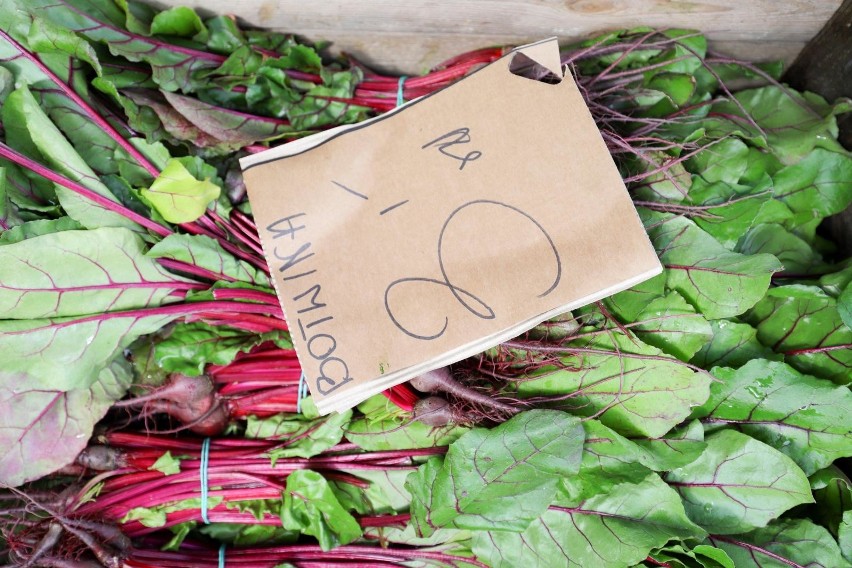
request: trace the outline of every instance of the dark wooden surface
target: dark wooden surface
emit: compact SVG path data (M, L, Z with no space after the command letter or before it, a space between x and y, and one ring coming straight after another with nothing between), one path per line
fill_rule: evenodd
M816 92L831 101L841 97L852 97L852 0L845 0L820 32L808 43L784 76L783 81L798 89ZM831 218L827 222L829 233L841 244L843 253L847 256L852 255L852 206L842 213ZM838 119L840 130L840 141L848 149L852 149L852 112Z

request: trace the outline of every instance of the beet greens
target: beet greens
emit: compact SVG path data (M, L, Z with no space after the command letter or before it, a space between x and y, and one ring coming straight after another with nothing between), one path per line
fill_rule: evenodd
M617 567L849 566L852 556L852 492L847 461L852 454L852 293L850 260L821 232L820 223L852 204L852 157L837 143L837 116L852 109L850 100L831 101L781 85L777 64L745 64L712 52L697 31L644 29L610 32L563 49L562 61L573 73L665 268L661 276L553 320L478 356L429 373L362 403L354 410L323 417L299 392L300 370L261 249L236 158L337 125L357 122L395 108L399 79L378 74L352 58L334 57L292 35L243 28L228 15L203 19L192 10L96 0L0 0L0 448L0 561L11 566L217 566L221 542L228 566L586 566ZM405 100L431 93L503 55L504 48L488 48L461 55L403 83ZM203 436L210 436L206 508L202 503ZM727 85L745 81L754 86L733 93Z

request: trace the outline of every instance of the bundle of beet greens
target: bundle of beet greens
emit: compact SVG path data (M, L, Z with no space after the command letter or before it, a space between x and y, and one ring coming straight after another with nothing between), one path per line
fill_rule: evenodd
M351 411L320 417L299 387L300 368L266 266L237 163L238 157L331 127L362 120L396 107L399 81L286 34L242 28L228 15L202 19L188 7L159 10L125 0L0 0L0 485L0 562L19 567L324 566L842 567L852 562L852 424L852 263L822 231L821 221L852 204L852 156L837 143L836 116L852 109L847 99L832 103L778 83L778 65L749 65L708 51L704 37L692 31L640 29L608 33L563 49L563 62L575 76L666 270L634 288L550 321L494 349L371 398ZM461 55L402 85L405 100L434 92L503 54L494 48Z

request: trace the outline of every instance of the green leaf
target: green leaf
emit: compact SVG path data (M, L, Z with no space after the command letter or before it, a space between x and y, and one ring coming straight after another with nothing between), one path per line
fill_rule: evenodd
M745 185L730 184L723 182L708 183L697 179L689 196L694 208L682 210L694 218L695 223L718 241L727 249L734 250L736 245L743 235L756 224L772 222L784 222L793 217L793 213L780 201L773 198L772 189L772 179L765 174L753 184Z
M297 457L309 458L333 447L341 441L352 416L352 409L313 419L306 419L303 415L281 414L266 418L248 417L246 428L245 437L281 441L283 445L267 452L273 463L280 458Z
M17 210L10 197L10 183L7 179L7 168L0 167L0 243L5 242L12 242L5 235L22 223L22 221Z
M735 534L764 526L794 505L813 502L807 478L802 471L791 459L770 447L742 433L731 430L724 430L706 437L707 448L697 460L668 474L665 480L680 493L687 513L691 519L712 533Z
M630 323L630 329L643 341L683 361L689 361L697 351L711 339L712 331L709 322L677 293L673 291L662 297L651 300L637 317L636 321Z
M714 545L724 550L733 560L737 568L789 568L794 565L811 568L846 568L851 565L841 555L840 549L835 541L825 529L804 519L791 519L773 523L765 528L759 529L745 535L730 537L712 535L708 540Z
M606 307L623 322L634 322L649 303L664 295L665 289L666 275L662 273L633 287L609 297L604 300Z
M191 38L200 34L202 37L195 38L203 42L206 38L207 30L198 14L191 8L184 6L175 6L159 12L153 17L150 27L150 33L153 35L167 35Z
M154 462L154 464L147 469L151 471L158 471L166 475L173 475L179 473L181 460L172 456L170 451L167 451Z
M800 285L790 285L773 288L766 295L746 316L746 320L757 328L758 339L778 353L784 354L785 362L805 373L832 380L840 384L848 384L852 378L852 330L844 324L840 317L836 300L817 287Z
M830 144L837 136L837 127L834 115L849 111L849 102L845 100L834 106L827 104L823 98L811 93L800 94L788 88L779 85L739 91L734 96L739 105L729 100L720 101L712 106L710 117L701 122L710 138L721 138L729 134L739 134L757 146L770 149L785 164L795 163L816 147L829 145L836 148L837 144ZM754 123L761 129L755 128Z
M737 138L725 138L707 146L687 161L687 166L690 171L699 175L706 181L710 183L721 182L728 184L737 184L746 172L748 165L749 148L746 144Z
M357 406L361 415L350 423L346 434L347 440L368 451L425 448L449 445L470 429L469 427L456 424L448 427L434 428L411 419L410 413L403 411L383 395L375 395Z
M852 329L852 285L848 284L837 300L838 312L843 322L847 328Z
M656 474L650 474L639 482L619 485L606 494L597 495L579 503L567 501L561 497L523 532L479 531L473 533L473 551L478 558L495 568L526 566L548 566L622 568L643 560L651 550L673 539L700 538L706 533L688 519L676 493L664 484Z
M172 159L149 188L141 190L141 195L146 198L163 218L170 223L187 223L197 219L203 215L208 205L219 197L220 188L208 179L199 180L194 177L180 161Z
M232 523L217 523L200 526L197 531L219 542L223 542L236 547L248 547L260 545L266 546L296 543L299 536L298 531L294 531L275 526Z
M115 197L96 175L47 116L27 88L22 86L8 96L2 108L2 118L7 142L20 151L46 164L62 175L113 201L118 201ZM122 227L139 230L139 226L122 215L113 212L63 187L56 185L56 195L68 215L88 228L109 227Z
M27 388L62 391L88 388L96 381L101 370L122 353L123 349L139 336L155 332L178 316L178 312L161 312L154 309L110 313L79 317L31 320L0 320L0 353L15 353L15 357L4 359L3 368L10 375L26 375ZM0 406L0 414L7 412L14 417L15 413Z
M225 144L232 149L237 149L247 145L276 139L296 132L289 122L284 120L256 115L252 115L212 105L194 98L164 91L163 94L170 105L191 124L220 144Z
M596 420L585 420L583 424L586 434L582 465L582 469L588 472L614 472L625 464L638 463L654 471L667 471L694 461L702 452L706 446L703 440L703 430L700 423L695 421L682 431L669 438L649 439L626 439Z
M584 434L578 419L562 412L547 410L529 410L490 430L476 428L466 433L451 445L444 460L433 458L408 477L406 487L412 496L411 515L419 536L429 536L435 529L443 527L521 531L546 510L555 495L559 478L579 472Z
M704 429L699 421L695 420L690 422L686 426L673 430L666 438L636 438L632 441L643 449L650 458L647 462L648 466L655 471L669 471L693 462L703 451L706 447L704 440Z
M200 497L196 497L150 507L137 507L130 510L119 522L123 524L132 521L138 521L144 526L152 528L156 528L163 527L167 521L167 514L174 512L186 510L199 509L202 501ZM209 496L207 501L208 503L208 509L212 509L220 505L224 499L222 496Z
M88 40L106 44L112 54L123 57L133 62L143 61L151 65L155 80L163 89L192 92L196 86L191 76L197 71L217 67L224 58L205 53L200 49L189 46L178 46L169 44L160 39L147 37L146 23L132 11L124 12L112 0L27 0L26 9L31 13L49 20L58 25L77 32Z
M846 511L843 515L842 521L839 527L838 536L838 542L842 556L848 563L852 563L852 511Z
M691 407L703 403L708 396L709 374L697 372L687 365L636 339L630 339L614 330L589 332L564 346L563 369L546 366L532 373L518 384L518 392L522 397L551 396L558 397L557 407L587 416L594 416L623 435L660 437L687 417Z
M5 449L0 457L0 484L14 487L43 477L71 463L86 446L95 424L104 416L113 403L124 395L131 382L131 377L123 365L116 363L101 368L87 386L71 389L42 387L30 381L32 377L25 371L4 368L0 373L0 446Z
M771 275L781 269L780 263L773 256L765 254L746 256L729 251L691 221L681 217L666 217L658 214L644 215L650 237L666 270L668 286L676 290L709 319L715 319L736 316L746 311L762 298L769 286Z
M781 359L782 357L760 343L757 337L757 330L749 325L728 320L715 320L711 322L712 337L708 343L703 346L690 362L708 370L715 366L738 367L754 359Z
M36 236L21 242L0 247L0 311L9 319L31 319L80 315L161 305L169 300L168 296L177 290L187 289L187 280L171 274L144 254L144 244L138 236L126 229L114 228L103 228L88 231L74 230Z
M22 224L0 232L0 245L17 243L35 237L65 231L77 230L82 229L81 225L69 217L60 217L56 219L48 219L28 221Z
M323 550L329 550L334 547L352 542L361 536L361 529L357 521L340 504L328 482L318 473L308 470L296 470L287 477L286 490L280 512L282 526L287 529L300 531L316 538Z
M168 336L155 345L154 358L157 365L164 370L190 376L203 375L206 365L227 365L233 361L239 353L248 352L259 344L285 336L289 338L287 332L274 332L258 334L226 326L214 326L201 322L181 323L176 325Z
M800 161L781 170L773 177L775 184L774 191L775 195L796 214L790 226L797 226L815 219L819 219L841 212L852 203L852 158L842 154L821 149L815 149Z
M742 238L736 247L736 251L743 254L752 255L760 253L766 253L774 255L782 264L785 272L792 273L805 274L821 270L824 264L820 255L805 241L778 224L761 224L751 228Z
M693 417L700 418L707 425L729 425L773 447L792 458L808 475L831 464L836 459L852 455L852 433L845 420L852 412L852 393L846 388L800 373L783 363L757 359L736 370L717 367L712 372L719 380L710 385L711 396L704 405L693 412Z
M852 484L846 474L836 466L832 465L813 474L810 479L811 486L816 503L812 510L812 518L827 528L833 535L838 536L840 528L843 523L844 516L848 511L852 511Z
M649 556L659 562L666 563L672 568L679 566L686 568L736 568L730 557L721 549L706 545L698 545L690 549L678 544L674 544L665 547Z
M66 54L76 59L84 61L92 66L97 73L101 72L100 64L94 49L90 44L67 29L40 18L34 18L27 36L27 43L30 50L40 53L49 53L53 52Z
M255 284L267 285L269 281L267 276L247 262L237 259L230 253L224 250L218 242L211 238L204 235L191 235L174 233L166 237L154 245L147 253L151 258L165 258L180 261L210 271L221 280L233 280Z

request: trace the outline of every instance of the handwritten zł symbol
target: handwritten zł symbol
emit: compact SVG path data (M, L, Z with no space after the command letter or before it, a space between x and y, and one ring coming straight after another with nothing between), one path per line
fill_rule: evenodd
M434 285L448 289L457 302L477 318L489 320L496 318L496 313L489 305L473 292L460 288L452 283L444 263L445 234L461 211L471 209L483 215L487 214L485 208L498 207L509 210L519 223L531 224L543 235L552 254L552 260L556 275L548 288L536 295L540 298L547 296L558 286L561 278L562 265L560 256L551 237L540 223L527 213L516 207L496 200L474 200L457 207L447 218L440 232L437 244L437 256L442 278L438 279L426 277L408 277L395 280L386 288L384 300L387 313L391 320L397 328L410 337L423 340L433 340L442 336L449 325L449 316L444 316L444 325L436 332L413 331L395 316L390 296L393 289L404 284L415 283ZM547 268L542 266L542 272Z
M451 158L461 161L459 170L462 170L469 161L474 161L482 156L482 151L474 150L464 155L456 154L451 151L452 147L456 145L467 144L471 142L470 132L468 127L462 127L447 133L429 142L421 147L422 150L431 147L437 147L440 153Z

